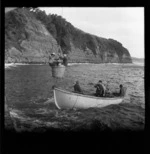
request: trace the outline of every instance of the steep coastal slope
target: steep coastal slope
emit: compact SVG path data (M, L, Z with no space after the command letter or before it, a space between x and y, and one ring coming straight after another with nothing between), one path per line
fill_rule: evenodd
M37 8L33 9L34 8L18 8L5 14L5 63L14 62L37 63L43 63L48 62L49 55L53 52L58 53L60 47L63 53L67 53L69 58L69 62L88 62L101 63L105 62L126 63L131 63L132 61L130 54L128 50L122 46L122 44L112 39L107 39L86 33L76 28L70 23L60 16L52 14L46 15L45 11L42 11Z

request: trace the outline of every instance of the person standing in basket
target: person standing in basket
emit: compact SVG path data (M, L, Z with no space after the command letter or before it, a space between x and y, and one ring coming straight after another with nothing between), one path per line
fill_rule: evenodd
M52 53L49 57L49 65L52 66L58 66L59 64L60 62L61 64L61 61L58 57L58 55L57 57L55 53Z
M68 55L64 54L63 61L63 65L66 66L68 65L68 61L67 56Z

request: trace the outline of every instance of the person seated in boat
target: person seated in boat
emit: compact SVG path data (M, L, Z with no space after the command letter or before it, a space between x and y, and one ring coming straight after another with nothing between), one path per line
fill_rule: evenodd
M79 84L79 80L78 82L77 80L74 86L74 92L79 93L83 93L83 92Z
M109 88L107 87L106 86L105 97L112 97L112 95Z
M106 89L104 85L103 85L101 80L99 80L99 82L94 86L96 89L96 94L95 95L99 97L101 97L105 96L105 93Z
M107 86L105 85L102 83L101 83L103 87L104 91L103 97L104 96L106 95L106 91L109 89L105 87Z
M119 85L120 89L119 92L114 92L112 93L114 96L123 97L125 96L126 90L128 88L124 87L123 86L122 84Z
M124 85L120 84L120 86L119 96L123 97L124 95L125 97L126 89L128 88L122 86Z

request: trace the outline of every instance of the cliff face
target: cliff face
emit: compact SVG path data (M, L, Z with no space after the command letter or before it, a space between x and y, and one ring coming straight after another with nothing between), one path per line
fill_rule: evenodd
M29 11L25 9L19 9L8 13L5 18L5 62L34 62L32 63L39 62L46 62L48 57L50 53L57 51L58 46L57 42L53 37L47 30L43 24L39 21L35 19Z
M61 48L63 53L67 53L69 58L69 62L89 62L100 63L107 62L124 63L128 63L132 62L131 57L127 49L122 46L122 44L112 39L107 39L98 37L84 32L76 28L60 16L52 15L47 15L38 9L34 12L28 9L24 8L20 8L9 12L5 14L5 63L12 62L28 62L33 63L44 62L48 62L49 55L53 52L58 53L59 51L59 45Z

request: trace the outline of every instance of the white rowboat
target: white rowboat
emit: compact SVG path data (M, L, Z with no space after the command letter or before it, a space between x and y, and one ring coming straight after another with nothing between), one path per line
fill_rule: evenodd
M124 98L125 97L117 97L113 98L103 97L98 97L86 95L75 93L64 90L58 88L54 88L54 95L55 105L56 105L58 109L69 109L78 108L85 109L93 107L99 108L107 106L113 104L118 104L122 102Z

